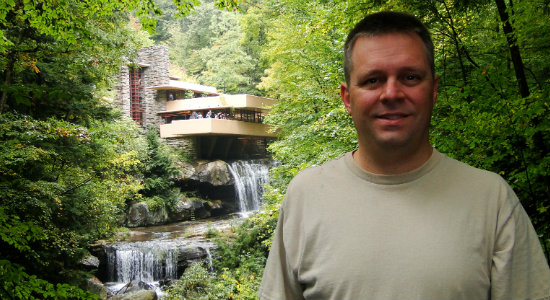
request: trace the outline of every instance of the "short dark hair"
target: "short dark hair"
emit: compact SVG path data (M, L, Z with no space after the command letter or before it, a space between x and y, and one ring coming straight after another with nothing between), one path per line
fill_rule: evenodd
M347 37L344 50L344 71L346 83L349 84L351 71L353 66L351 57L354 45L357 39L362 36L371 37L384 34L393 33L417 33L425 45L427 56L433 77L435 73L434 52L433 43L428 30L418 18L408 13L386 11L368 15L359 22L350 32Z

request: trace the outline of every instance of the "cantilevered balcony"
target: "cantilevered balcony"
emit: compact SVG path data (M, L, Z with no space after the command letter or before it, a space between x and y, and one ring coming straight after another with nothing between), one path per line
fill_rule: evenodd
M237 136L260 137L275 137L276 133L270 132L270 127L263 123L263 118L268 112L270 106L274 104L277 100L272 99L242 94L244 95L223 95L212 97L204 97L198 98L167 101L165 111L159 112L160 115L164 117L166 124L160 125L160 135L164 138L173 138L191 136L230 135Z
M162 124L160 127L160 136L164 138L172 138L188 136L207 135L232 135L245 136L268 137L275 137L276 133L269 132L270 126L265 124L248 122L237 120L233 120L209 118L205 118L201 119L175 120L168 124Z
M258 111L268 111L270 106L276 103L275 99L267 98L244 94L240 94L236 95L224 95L209 97L202 97L198 98L168 101L166 104L166 111L159 113L171 113L192 110L205 110L212 109L235 108L248 109Z

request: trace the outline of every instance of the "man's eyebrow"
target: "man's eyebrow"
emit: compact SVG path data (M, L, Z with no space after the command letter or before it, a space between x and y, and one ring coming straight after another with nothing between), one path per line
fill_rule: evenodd
M372 70L367 70L366 72L359 74L358 73L357 79L360 81L373 76L385 75L387 72L382 69L370 69ZM409 72L419 73L421 75L425 75L423 74L428 73L428 69L422 66L405 66L398 69L398 73Z
M426 67L418 66L407 66L400 68L399 71L404 72L411 72L420 73L422 74L427 73L428 69L424 68Z

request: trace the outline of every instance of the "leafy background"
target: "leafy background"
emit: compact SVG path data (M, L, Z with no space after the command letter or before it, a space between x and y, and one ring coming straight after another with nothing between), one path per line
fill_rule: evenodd
M340 102L339 85L343 80L343 45L348 30L367 13L385 10L403 10L419 16L431 30L436 48L436 71L440 77L439 96L432 120L431 142L440 151L465 162L500 174L513 186L534 224L548 258L550 239L548 212L550 204L550 39L549 0L509 1L430 0L426 1L292 0L208 1L188 0L54 1L6 0L0 10L0 297L8 299L92 299L96 296L79 289L90 275L76 270L76 264L87 252L87 246L95 240L111 236L119 227L117 220L128 204L142 199L158 205L170 205L175 197L168 179L173 172L170 162L175 154L151 133L139 128L112 107L114 79L121 65L134 58L140 47L156 44L170 45L172 72L188 81L217 86L226 93L251 93L279 99L266 121L279 130L279 139L270 145L272 156L283 164L272 171L265 209L228 234L218 234L221 255L214 274L199 264L190 268L169 294L172 299L255 299L281 200L290 179L302 169L326 161L356 147L357 142L352 123Z

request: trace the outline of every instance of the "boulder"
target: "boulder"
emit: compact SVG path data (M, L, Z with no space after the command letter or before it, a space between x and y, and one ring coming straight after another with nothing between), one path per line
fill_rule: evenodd
M146 226L148 223L149 213L149 209L147 204L143 202L138 202L140 203L135 203L130 206L128 214L127 226L131 228L135 227L139 227Z
M204 219L210 217L211 217L210 208L207 201L203 200L196 200L192 201L192 207L195 219Z
M100 280L96 277L93 277L88 279L86 283L86 287L87 291L88 291L95 294L99 296L99 299L103 299L101 300L107 299L108 294L108 290L107 289Z
M79 263L79 264L83 269L88 270L94 270L98 268L100 264L100 259L92 255L88 255L88 256L83 258Z
M153 290L139 290L137 291L136 291L120 295L116 295L108 299L113 300L154 300L158 299L155 291Z
M149 213L147 217L147 225L160 225L165 224L169 221L168 210L163 206L153 210L149 210Z
M194 262L202 261L207 258L207 254L206 250L202 247L187 247L179 249L178 258L178 276L181 276L186 269Z
M227 163L221 160L217 160L203 164L199 164L196 168L197 176L201 183L208 183L213 186L224 186L233 185L234 181L232 176L228 168Z
M179 174L175 176L174 180L178 181L182 181L193 180L198 181L198 177L196 173L196 170L194 165L188 162L180 161L175 161L175 165L179 172L178 171Z
M181 221L188 220L191 218L191 212L193 207L192 205L192 201L189 199L184 198L180 198L168 213L168 217L170 222L177 222Z

